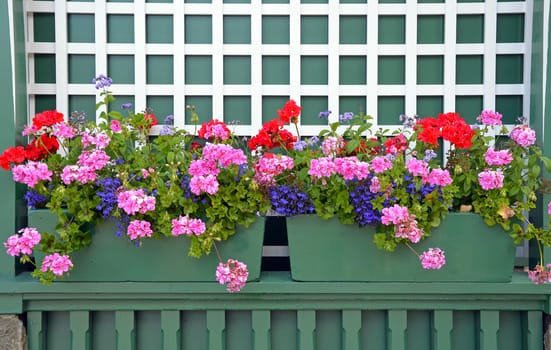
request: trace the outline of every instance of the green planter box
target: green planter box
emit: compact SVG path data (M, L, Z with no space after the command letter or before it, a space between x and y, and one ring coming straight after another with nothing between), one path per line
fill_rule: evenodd
M516 247L511 238L498 226L488 227L477 214L450 213L438 228L433 229L431 237L412 246L419 254L431 247L438 247L444 250L447 263L439 270L427 270L423 269L417 256L405 246L400 246L392 253L379 250L373 242L374 229L370 227L361 228L355 225L343 225L336 218L325 221L314 214L287 218L288 243L292 278L297 281L335 281L422 282L511 282Z
M202 282L215 282L215 271L219 261L214 250L207 256L203 256L198 259L188 256L189 240L185 237L166 237L162 239L145 239L139 248L126 237L116 237L115 232L115 223L111 221L104 221L93 228L93 237L91 245L70 255L75 267L67 278L57 280L61 282L66 281L93 282L98 281L177 282L187 281ZM238 227L237 233L228 240L216 243L224 262L230 258L239 260L247 264L249 275L248 281L259 280L262 255L264 232L264 218L260 217L248 228ZM28 212L28 226L37 228L42 232L54 233L58 217L47 210L33 210ZM41 263L43 256L37 256L37 264Z

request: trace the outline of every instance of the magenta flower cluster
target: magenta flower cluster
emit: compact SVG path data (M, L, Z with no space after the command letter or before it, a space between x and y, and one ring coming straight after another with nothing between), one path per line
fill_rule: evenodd
M410 214L407 207L401 206L396 204L391 207L385 208L382 209L382 215L381 220L382 224L387 225L394 224L395 230L395 236L399 238L404 238L415 244L420 241L423 235L423 231L417 226L417 222L415 219L415 215Z
M517 125L510 133L509 137L518 144L523 147L527 147L531 145L535 144L536 139L536 135L535 131L525 124L521 125Z
M497 151L492 147L486 151L484 156L485 160L488 165L497 166L501 166L510 164L514 160L510 150L503 150Z
M204 233L206 229L205 223L200 219L195 218L191 218L187 216L181 216L177 219L172 219L172 231L171 231L174 236L185 235L200 235Z
M217 144L207 143L203 148L202 155L202 159L192 161L189 168L189 174L193 176L190 181L190 189L193 194L198 195L204 192L210 194L214 194L218 192L219 184L217 177L221 168L226 168L232 165L240 166L247 163L247 158L242 150L234 148L232 146L224 144Z
M57 276L61 276L71 268L74 266L68 255L60 255L59 253L55 253L50 255L45 256L42 263L41 270L42 272L46 272L50 271Z
M33 161L30 161L25 164L17 165L12 168L12 172L14 181L22 183L32 188L39 182L45 180L51 181L51 177L53 173L49 170L47 164Z
M118 207L124 210L126 214L130 215L134 215L137 213L145 214L146 212L155 210L155 197L147 195L143 189L132 190L122 191L118 196Z
M267 153L257 160L255 164L255 173L254 178L256 182L260 185L266 186L270 186L275 184L275 176L282 174L286 170L291 170L294 166L294 161L292 157L281 155L275 155Z
M490 110L483 110L479 116L477 118L478 121L486 125L495 126L502 125L502 116L500 113Z
M421 261L421 264L424 269L440 269L446 262L444 252L439 248L429 248L428 250L422 253L419 257Z
M7 249L7 253L12 256L18 256L22 254L31 255L34 247L40 242L41 236L37 229L33 227L28 227L22 229L18 231L20 235L16 234L10 236L4 244Z
M129 236L130 240L134 240L139 238L150 237L153 233L150 222L143 220L133 220L129 222L127 229L127 235Z
M111 158L102 150L96 149L94 150L83 151L78 160L76 165L69 165L64 168L61 175L61 179L65 184L69 184L75 181L77 181L83 184L97 180L97 175L96 171L103 169L107 164Z
M221 284L227 284L226 288L228 292L237 292L241 290L245 285L248 277L248 272L246 264L237 260L233 259L228 259L226 263L220 262L217 267L216 272L216 280Z
M498 189L503 187L504 176L502 170L485 170L478 174L478 179L479 183L484 190Z

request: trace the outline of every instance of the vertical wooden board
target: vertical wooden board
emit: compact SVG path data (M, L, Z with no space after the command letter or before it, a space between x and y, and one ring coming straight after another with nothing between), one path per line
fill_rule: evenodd
M388 327L387 331L388 341L388 350L406 350L406 335L408 323L407 320L407 310L388 310Z
M59 311L52 311L46 313L46 329L47 333L46 340L46 350L52 349L59 350L71 350L71 336L69 322L69 312Z
M206 320L206 311L183 311L181 314L181 331L182 335L181 340L181 349L185 350L189 349L206 350L208 349L208 338Z
M75 349L90 350L90 311L72 311L69 313L70 319L71 345L71 349Z
M303 350L316 349L315 335L316 333L316 310L298 310L297 313L298 344L298 349Z
M6 1L0 5L0 41L2 44L2 50L0 50L0 62L4 63L0 66L0 79L4 83L0 85L0 105L3 105L2 127L0 131L0 151L15 145L15 125L13 85L12 64L11 55L12 53L10 35L10 22L8 18L8 2ZM0 173L0 190L3 195L2 205L0 213L0 219L5 225L0 236L0 241L4 242L9 236L15 233L15 185L11 177L11 173L2 170ZM15 258L3 253L0 256L0 276L13 278L15 274Z
M320 350L332 350L341 348L342 344L342 332L343 328L341 311L337 310L317 310L315 313L316 317L315 330L315 349Z
M431 320L432 316L430 311L420 311L416 310L407 312L407 350L425 350L432 349L432 335Z
M454 311L453 316L452 345L452 349L477 349L478 347L479 330L478 321L475 311Z
M445 350L452 349L451 334L453 327L453 311L449 310L435 310L433 313L433 323L434 331L433 344L434 350Z
M225 350L253 350L252 341L252 328L251 311L247 310L237 310L235 311L226 311L226 345Z
M208 338L208 350L224 350L225 344L225 310L206 310L206 322Z
M44 313L40 311L31 311L26 313L27 319L27 324L28 350L45 350L45 329Z
M360 331L362 324L362 315L360 310L342 310L343 346L343 350L360 350Z
M482 310L480 313L480 350L491 350L498 349L498 341L499 319L499 311L493 310L489 311Z
M372 350L387 349L387 340L386 336L387 332L387 316L386 311L377 310L362 311L362 323L360 335L361 343L361 349L366 350Z
M167 311L161 311L161 321L162 343L162 350L179 350L180 346L180 340L179 342L181 336L180 331L180 312L175 310L171 310Z
M514 350L523 349L523 336L527 330L523 328L522 316L523 312L517 311L500 311L499 316L498 346L499 350Z
M271 349L270 341L271 342L270 332L271 334L270 317L270 310L252 310L251 313L251 317L253 337L253 349L257 350L260 349Z
M116 341L115 318L115 312L111 311L94 311L91 316L91 334L92 350L116 350Z
M297 311L282 311L279 310L271 312L271 340L272 350L297 350L298 339L297 336L298 330L297 315Z
M524 346L525 344L524 349L529 350L539 350L543 348L543 329L542 325L543 321L543 316L541 311L527 311L523 313Z
M162 349L161 320L161 315L159 311L138 311L135 313L136 321L136 347L138 350L157 349Z
M116 311L115 316L115 328L117 336L116 344L117 344L116 350L135 350L135 318L134 311Z

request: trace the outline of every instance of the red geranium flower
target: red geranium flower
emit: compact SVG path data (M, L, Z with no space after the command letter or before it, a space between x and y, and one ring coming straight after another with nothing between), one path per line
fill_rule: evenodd
M385 143L385 151L387 154L391 154L395 155L404 152L408 147L408 142L404 135L400 134L396 136L388 139Z
M298 122L298 115L299 117L301 111L301 107L297 105L295 101L291 99L290 101L289 99L281 110L278 110L278 115L283 124L286 124L290 122L297 124Z
M223 141L229 139L231 135L231 133L225 123L216 119L213 119L207 123L203 123L199 131L198 132L198 136L203 139L212 140L216 140Z
M34 139L25 147L25 155L27 159L34 161L42 160L48 157L52 154L56 153L59 147L58 139L54 136L49 136L44 134L39 137Z
M149 125L150 127L154 126L158 124L158 121L154 114L150 113L145 113L144 116L144 120L150 122Z
M5 150L0 156L0 166L5 170L9 170L11 163L19 164L25 161L25 151L24 147L20 146L12 147Z
M32 119L33 127L39 129L44 126L49 126L53 125L57 123L63 122L64 119L63 114L55 110L47 110L49 111L44 111L35 115L36 116Z
M419 140L433 145L438 146L438 140L441 136L441 129L440 131L441 125L440 120L432 117L428 117L430 118L425 118L417 122L415 126L415 130L420 130L418 136Z
M471 142L472 138L475 134L471 127L461 118L459 114L451 112L453 113L439 114L439 120L441 120L442 126L442 137L446 140L450 142L457 148L468 148L471 146Z

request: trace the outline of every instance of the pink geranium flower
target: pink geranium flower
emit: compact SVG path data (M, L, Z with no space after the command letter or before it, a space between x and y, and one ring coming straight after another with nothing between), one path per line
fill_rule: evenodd
M440 269L446 262L444 252L439 248L430 248L421 254L419 258L420 258L423 269Z
M248 276L248 272L246 264L234 259L230 259L225 263L220 262L217 267L216 272L216 280L221 284L227 284L227 292L237 292L241 290L245 285L247 281Z

